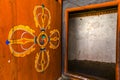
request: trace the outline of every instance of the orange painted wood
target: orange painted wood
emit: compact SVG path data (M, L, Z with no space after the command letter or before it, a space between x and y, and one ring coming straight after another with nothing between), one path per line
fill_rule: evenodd
M68 51L68 48L67 50L68 46L68 22L69 14L68 16L69 13L67 9L65 12L65 23L66 29L65 27L66 31L66 47L65 60L64 68L64 72L66 75L68 68L68 64L67 66L68 62L67 59L68 61L68 53L67 55Z
M60 43L60 47L55 50L49 49L50 54L50 62L49 66L46 71L42 73L36 72L34 65L36 53L41 50L40 49L38 46L35 51L31 53L31 54L21 58L14 57L11 53L9 49L8 45L5 44L5 40L6 41L8 37L8 33L10 29L16 25L20 25L20 24L24 25L28 25L29 26L36 31L35 33L36 35L39 34L39 28L36 28L35 25L33 14L33 12L34 6L38 5L42 5L43 4L50 10L51 14L51 25L50 23L51 28L47 32L48 35L50 31L51 30L56 29L58 29L60 32L60 36L61 34L61 6L62 0L59 2L55 0L1 0L0 3L0 80L57 80L61 75L61 41ZM14 35L17 37L19 34ZM10 59L10 64L9 62ZM48 47L49 48L49 44Z
M117 30L117 34L118 38L116 41L117 47L116 46L117 50L116 48L117 52L116 56L118 56L117 61L118 64L116 64L116 72L119 72L119 73L116 73L116 80L120 80L120 5L120 0L116 0L119 2L118 7L118 21L117 26L118 26Z
M97 4L95 4L84 6L72 8L67 8L66 11L71 12L72 12L76 11L81 10L93 9L96 8L94 9L105 7L113 6L118 4L118 1L110 1L112 2L108 2Z

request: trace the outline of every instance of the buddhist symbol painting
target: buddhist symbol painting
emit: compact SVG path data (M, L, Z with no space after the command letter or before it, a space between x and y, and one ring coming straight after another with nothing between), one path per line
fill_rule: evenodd
M35 61L35 68L37 72L44 72L48 67L50 63L50 54L48 49L55 49L59 47L60 41L60 34L58 30L56 29L51 30L49 36L46 31L48 31L48 29L50 29L51 25L50 27L51 19L51 15L49 9L47 8L43 5L39 6L40 5L36 6L35 5L33 12L34 19L35 23L35 27L39 29L36 29L40 31L38 35L36 37L35 33L36 31L30 28L31 27L23 24L22 24L15 26L11 28L8 35L8 40L7 38L6 43L9 47L11 53L16 57L24 57L32 53L33 52L35 52L36 48L40 48L38 52L36 52ZM50 48L45 48L48 46ZM16 48L17 45L17 50Z

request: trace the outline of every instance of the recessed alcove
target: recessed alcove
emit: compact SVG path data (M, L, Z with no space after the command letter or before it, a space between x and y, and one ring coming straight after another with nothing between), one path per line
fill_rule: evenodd
M65 67L66 73L71 74L73 77L80 76L94 80L115 80L116 78L116 73L117 55L116 57L117 50L116 52L117 47L116 43L117 39L117 14L118 16L117 10L117 6L110 6L108 7L90 8L84 9L82 10L81 8L77 10L77 8L75 11L71 9L71 12L69 8L68 13L66 18L67 20L67 34L66 39L67 37L66 44L67 42L66 58L66 62Z

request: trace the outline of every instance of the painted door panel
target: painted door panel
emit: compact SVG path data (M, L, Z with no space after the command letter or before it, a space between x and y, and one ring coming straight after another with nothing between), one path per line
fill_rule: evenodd
M2 80L57 80L61 75L61 42L58 42L61 40L61 36L58 36L62 34L61 33L61 4L59 1L53 0L22 0L1 0L0 3L1 7L0 8L0 49L0 76ZM38 46L39 40L37 40L41 32L42 32L40 27L36 27L36 23L34 17L35 17L33 13L36 6L41 6L44 5L44 7L48 9L49 12L51 17L49 25L50 27L50 29L46 29L44 33L49 40L46 40L49 42L43 47L47 50L44 52L49 51L49 63L48 67L44 70L40 72L36 70L35 65L35 61L37 53L42 54L41 51L41 47L39 44ZM35 31L34 33L35 37L33 37L33 40L37 42L36 43L33 47L35 49L34 51L30 50L29 49L29 54L21 57L22 56L16 56L14 55L15 51L18 51L19 52L27 50L26 48L27 48L32 45L32 43L28 43L24 44L25 45L21 47L23 48L21 49L20 50L22 42L19 46L17 41L15 45L15 40L19 40L17 39L22 37L20 36L24 34L25 38L30 39L32 38L30 34L22 33L25 32L21 30L21 26L19 31L18 33L15 27L16 26L18 30L18 27L22 25L24 30L26 27L24 26L28 26L30 29ZM40 24L45 23L45 25L48 21L46 20L48 19L47 16L45 21L40 20L44 18L42 18L38 16L42 14L42 7L37 10L36 11L38 18L38 20ZM55 39L55 40L51 41L54 45L57 45L59 43L58 47L56 49L50 48L50 42L50 40ZM10 30L14 32L15 33L11 33L12 36L11 41L8 39L10 32ZM12 48L14 48L14 49L13 53L10 49L9 45L12 44L12 40L14 44L13 43ZM53 31L54 33L56 29L59 33L56 32L51 38L49 38ZM18 39L21 41L27 40L23 38L24 39ZM45 15L45 17L48 13L46 10ZM27 33L27 30L30 31L29 29L25 29ZM58 37L59 37L59 40L56 40ZM45 60L47 60L47 57L45 57ZM37 39L34 38L37 37ZM33 42L34 45L35 42ZM21 50L23 49L25 49L25 50ZM41 57L38 58L41 59Z

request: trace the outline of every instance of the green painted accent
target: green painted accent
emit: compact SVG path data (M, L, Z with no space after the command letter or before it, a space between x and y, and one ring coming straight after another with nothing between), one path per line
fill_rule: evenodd
M43 39L47 37L44 35L41 36L42 40Z
M37 41L37 37L34 37L34 42L36 45Z
M45 7L43 3L42 6L43 9Z

